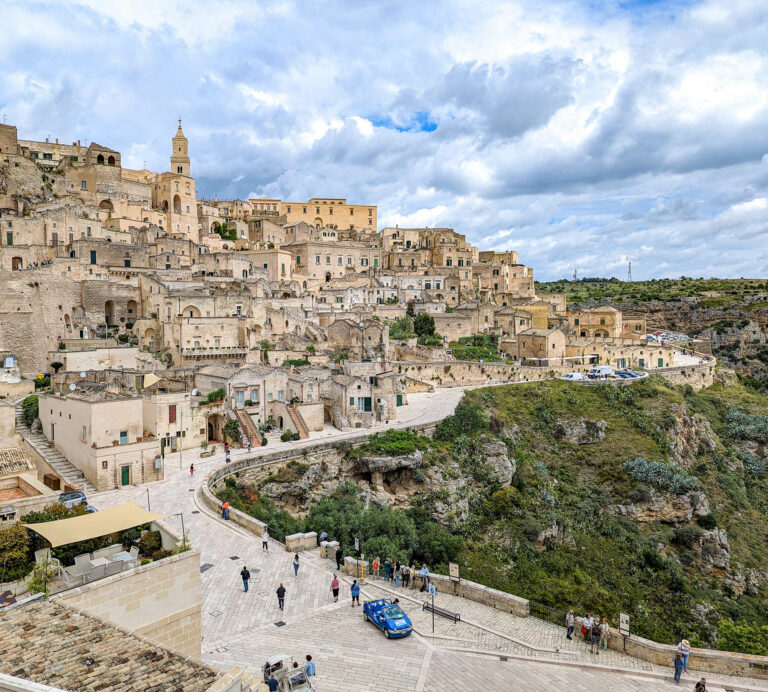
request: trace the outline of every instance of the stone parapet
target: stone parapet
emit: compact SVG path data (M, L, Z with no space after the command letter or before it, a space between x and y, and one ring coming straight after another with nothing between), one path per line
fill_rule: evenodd
M529 600L464 579L457 581L451 580L448 576L437 574L429 574L430 581L438 592L446 593L495 608L519 617L529 617L530 613ZM422 579L418 572L412 578L419 588L422 583Z

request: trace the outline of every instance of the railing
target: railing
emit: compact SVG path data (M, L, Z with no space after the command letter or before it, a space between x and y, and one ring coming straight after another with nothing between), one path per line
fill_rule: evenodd
M530 616L561 626L565 626L566 611L561 610L533 601L529 601Z

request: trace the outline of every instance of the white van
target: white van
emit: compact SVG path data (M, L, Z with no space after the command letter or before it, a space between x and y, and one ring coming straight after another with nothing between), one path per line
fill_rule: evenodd
M588 377L591 379L603 379L614 375L614 368L609 365L598 365L593 367L592 367L588 373Z

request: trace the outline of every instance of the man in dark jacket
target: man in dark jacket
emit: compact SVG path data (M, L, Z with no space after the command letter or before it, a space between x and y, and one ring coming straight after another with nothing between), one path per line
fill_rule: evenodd
M343 551L341 547L342 546L339 546L336 551L335 556L338 571L339 570L340 570L342 566L343 556Z
M249 571L245 565L244 565L242 569L240 574L243 582L244 588L244 592L248 592L248 582L251 576Z
M280 610L284 610L284 602L286 590L282 582L280 584L276 592L277 593L279 608Z

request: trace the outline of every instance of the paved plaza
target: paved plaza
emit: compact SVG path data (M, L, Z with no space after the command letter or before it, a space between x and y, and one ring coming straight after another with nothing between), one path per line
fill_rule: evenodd
M197 452L183 453L181 470L173 457L167 460L166 481L95 495L89 499L99 510L132 499L168 516L167 522L181 534L181 512L185 531L201 554L203 662L223 670L238 666L255 673L270 654L281 653L303 658L309 652L318 664L318 690L418 690L422 691L499 689L642 690L649 691L679 689L671 680L672 667L664 669L609 650L593 657L582 642L565 640L563 628L532 618L519 618L472 601L438 593L438 604L462 614L460 624L437 617L433 636L431 618L420 609L424 596L413 590L397 590L381 581L365 584L362 599L393 595L395 591L415 625L415 635L402 640L387 640L374 626L363 621L361 608L350 606L349 579L343 575L340 601L334 605L330 587L334 564L320 557L318 550L301 553L299 576L293 576L292 558L279 543L271 540L269 553L262 550L261 539L211 511L200 500L200 487L206 474L224 463L224 455L200 460ZM408 396L411 403L399 413L399 427L438 420L452 411L463 392L458 388ZM249 454L256 457L280 448L309 446L319 439L344 439L361 431L328 431L304 441L271 445ZM707 676L710 690L723 690L725 681L737 689L766 689L756 680L727 680L720 676ZM239 573L245 563L252 574L249 592L244 594ZM275 592L281 581L286 587L285 611L279 611ZM247 456L246 450L233 450L233 460ZM693 689L694 678L689 677L682 689ZM196 474L190 477L189 462L195 462Z

